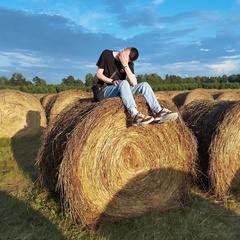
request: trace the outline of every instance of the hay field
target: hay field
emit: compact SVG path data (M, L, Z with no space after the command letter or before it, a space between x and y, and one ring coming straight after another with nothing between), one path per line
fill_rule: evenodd
M58 198L44 190L36 181L39 175L39 170L36 165L37 158L44 136L38 135L13 139L9 138L0 139L0 193L1 239L102 239L174 239L239 239L240 235L240 198L239 191L229 194L222 200L214 197L208 192L203 191L193 182L188 192L187 202L182 202L180 208L159 212L157 208L148 211L140 215L113 223L103 222L94 230L88 229L78 219L75 223L68 212L63 210ZM129 161L137 157L143 165L142 158L146 158L146 151L143 151L138 135L143 135L144 131L151 132L148 128L136 131L136 136L129 135L129 140L125 140L128 144L136 141L138 147L131 153L125 147L126 153L122 156L129 156L127 165L121 160L120 149L116 149L117 156L116 161L111 154L105 156L110 159L110 168L114 168L118 158L120 162L120 173L112 171L113 175L109 182L101 182L100 186L107 187L103 184L116 184L119 177L123 172L127 177L137 170L136 162ZM77 134L83 139L87 140L90 133L79 132L80 125L69 135L59 131L65 139L70 137L68 144L64 146L65 142L57 141L49 141L49 148L60 146L60 157L63 145L79 165L76 154L73 150L78 139ZM184 130L188 133L184 122L171 124L171 133L175 131L176 136L169 140L173 145L172 150L179 154L185 142L178 133ZM154 174L148 179L152 181L142 189L156 186L157 193L161 187L161 176ZM94 146L85 145L93 150L92 155L88 155L84 149L80 150L87 160L92 159L94 155L104 157ZM109 130L111 135L115 133L106 127L104 134L97 128L98 124L91 125L93 133L98 132L101 139ZM73 121L78 120L80 124L86 119L85 124L90 120L85 116L79 120L76 114L77 106L73 112L72 126L77 123ZM166 194L171 189L172 179L167 177L171 173L167 170L166 182L169 189L164 190ZM165 147L158 154L165 154L164 161L171 159L172 153L168 153ZM168 127L164 125L160 133L165 133L160 139L164 142L164 137L169 136L167 132ZM185 152L186 156L190 156L195 147L189 146ZM115 123L120 132L124 123ZM56 179L50 177L50 184L56 185ZM134 180L133 185L128 186L130 190L139 182ZM177 150L174 141L182 143ZM89 106L82 109L89 115ZM149 174L145 174L140 180L145 181ZM97 197L98 203L102 201L98 191ZM106 123L112 123L110 119L104 117ZM156 181L160 180L160 185L150 183ZM53 157L58 152L52 152L49 156ZM128 197L128 191L123 191L124 196ZM55 125L46 127L54 130ZM60 174L66 174L63 167ZM86 170L91 166L86 162ZM126 166L130 167L131 171L126 171ZM102 164L100 174L104 173ZM71 120L65 118L65 124ZM83 171L77 167L74 171ZM91 170L85 174L91 176ZM122 114L121 110L114 114ZM88 184L90 179L85 178ZM66 128L71 125L64 124ZM109 142L106 138L105 145ZM152 150L149 155L151 160ZM189 164L190 170L193 165ZM60 144L54 147L55 143ZM97 110L96 105L93 110ZM95 142L99 141L95 137ZM195 141L190 141L193 145ZM82 189L77 188L77 192ZM154 150L153 155L157 154ZM69 171L70 175L74 172Z

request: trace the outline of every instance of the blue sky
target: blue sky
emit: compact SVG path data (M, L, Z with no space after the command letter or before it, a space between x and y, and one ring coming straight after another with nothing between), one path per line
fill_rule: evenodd
M184 77L207 76L216 76L240 74L240 0L180 0L117 0L70 0L0 0L0 76L11 78L13 73L21 73L26 79L31 81L35 76L42 78L49 84L60 84L63 79L70 75L85 82L86 73L96 74L96 63L103 49L119 50L123 47L133 46L139 48L140 56L135 63L135 75L156 73L164 79L166 74Z

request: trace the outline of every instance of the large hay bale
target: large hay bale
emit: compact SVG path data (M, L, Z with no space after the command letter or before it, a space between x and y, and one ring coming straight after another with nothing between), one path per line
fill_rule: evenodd
M164 99L165 101L172 102L172 100L166 92L162 91L158 91L154 92L155 95L158 100Z
M239 102L224 101L216 102L209 100L201 100L192 102L187 105L183 106L180 110L183 120L187 123L188 127L192 130L198 141L199 169L197 172L199 183L204 188L208 189L209 185L212 190L217 194L220 192L217 188L217 182L218 180L220 185L226 186L234 173L237 171L240 166L239 164L240 148L240 139L239 128L240 124L239 111ZM224 179L219 173L224 170L226 174ZM231 161L235 161L234 165ZM227 180L226 176L230 176ZM231 124L229 119L229 118L231 118ZM231 163L229 166L228 162Z
M42 137L42 143L38 153L37 162L38 167L39 171L39 183L44 187L46 187L49 192L54 193L56 190L56 186L57 184L59 167L62 161L64 151L66 147L67 142L77 124L82 121L82 120L89 111L91 111L91 108L95 108L96 103L86 102L82 103L78 101L71 104L62 111L56 118L55 122L48 124L48 125Z
M213 96L214 101L215 100L224 92L221 90L222 91L218 90L213 90L211 91L210 91L212 96Z
M89 101L93 100L92 97L92 93L83 91L81 90L69 90L62 92L58 93L55 99L51 102L52 104L48 118L50 122L53 121L54 121L55 117L66 107L72 103L81 99L89 99Z
M100 103L81 103L77 102L62 112L55 121L54 125L48 127L37 161L42 182L53 188L57 185L65 204L73 217L81 220L85 225L93 227L97 225L102 221L118 221L139 216L153 209L164 210L179 207L187 196L192 179L195 174L196 150L196 140L180 117L177 121L163 124L151 124L144 127L131 127L128 114L127 114L120 98L106 99ZM148 111L145 99L141 96L135 96L139 111L147 115ZM176 111L176 106L172 103L162 99L162 105Z
M177 107L179 108L184 105L184 103L187 97L190 92L188 91L186 92L180 92L176 93L176 92L169 95Z
M39 100L35 96L20 91L12 90L0 90L0 138L6 137L7 138L16 137L33 136L37 134L42 132L42 131L46 126L46 118L44 110Z
M172 103L178 108L180 104L179 103L178 101L175 101L174 96L179 95L177 94L182 94L178 92L169 92L158 91L154 92L155 95L159 102L160 101L163 99L168 102L171 102Z
M232 192L240 190L240 101L236 102L229 103L229 108L224 117L221 123L219 123L209 149L210 155L210 162L209 173L211 181L211 188L213 192L216 196L223 197L229 194L229 191L233 191Z
M51 110L58 96L58 94L54 94L56 95L51 96L46 103L46 106L44 108L46 116L47 122L48 123L50 122L50 118L49 120L50 116Z
M47 94L40 98L40 101L44 109L46 109L46 108L48 104L51 100L56 94L57 93L49 93L51 94Z
M202 100L214 100L213 97L207 90L203 89L196 89L192 91L188 94L187 95L185 100L183 104L184 105L186 105L193 101Z
M233 90L229 90L231 91L226 91L219 95L217 99L215 100L220 101L239 101L240 99L240 93Z

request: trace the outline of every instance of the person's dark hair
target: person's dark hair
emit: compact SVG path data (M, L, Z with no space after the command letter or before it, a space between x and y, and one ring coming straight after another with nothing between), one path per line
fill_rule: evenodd
M137 49L133 47L132 48L131 46L130 51L129 57L130 61L136 61L134 60L138 59L139 53Z

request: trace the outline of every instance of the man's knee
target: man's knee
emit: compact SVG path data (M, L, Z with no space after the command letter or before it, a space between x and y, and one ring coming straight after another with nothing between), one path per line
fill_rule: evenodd
M122 85L127 85L125 84L129 85L129 82L127 80L123 80L119 83Z
M152 87L148 84L150 83L144 82L143 82L139 83L139 84L141 91L147 90L148 89Z
M121 88L130 87L130 85L128 81L126 80L122 80L119 84L120 89Z
M142 82L141 85L142 83L142 87L147 88L151 87L150 86L148 82Z

